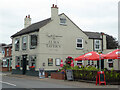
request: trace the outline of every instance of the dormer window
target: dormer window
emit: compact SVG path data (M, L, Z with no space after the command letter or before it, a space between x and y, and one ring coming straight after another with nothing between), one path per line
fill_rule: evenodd
M60 18L60 24L62 25L66 25L66 18Z

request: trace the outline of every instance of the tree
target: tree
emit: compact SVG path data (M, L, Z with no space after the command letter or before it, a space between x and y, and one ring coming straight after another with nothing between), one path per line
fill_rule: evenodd
M107 48L108 49L117 49L118 47L118 41L117 41L115 37L114 39L114 37L110 35L106 35Z

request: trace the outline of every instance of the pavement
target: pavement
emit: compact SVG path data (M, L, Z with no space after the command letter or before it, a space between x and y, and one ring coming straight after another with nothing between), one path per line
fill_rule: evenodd
M8 77L14 77L23 79L32 80L36 80L49 83L53 83L57 84L62 85L72 86L80 88L120 88L120 86L116 85L98 85L100 84L96 85L95 82L90 82L92 83L89 82L88 84L88 82L74 81L63 80L51 79L50 77L48 78L44 78L40 79L39 77L31 76L23 75L11 74L11 72L3 72L1 75Z

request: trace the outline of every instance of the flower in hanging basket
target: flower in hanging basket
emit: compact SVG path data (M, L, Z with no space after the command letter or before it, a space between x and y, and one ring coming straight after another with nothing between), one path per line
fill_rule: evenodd
M68 63L70 63L69 60Z
M35 68L35 66L29 66L29 68Z
M14 66L17 68L18 68L21 66L19 65Z

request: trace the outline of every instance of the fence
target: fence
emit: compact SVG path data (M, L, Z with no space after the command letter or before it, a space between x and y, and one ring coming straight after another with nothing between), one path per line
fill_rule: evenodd
M75 81L82 80L96 81L96 79L97 71L93 71L81 70L73 70L73 77ZM120 84L120 70L116 70L112 71L107 70L103 72L105 72L105 78L107 83L113 83L113 82L117 84Z

